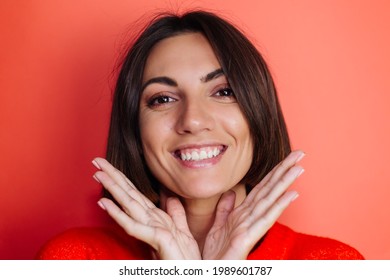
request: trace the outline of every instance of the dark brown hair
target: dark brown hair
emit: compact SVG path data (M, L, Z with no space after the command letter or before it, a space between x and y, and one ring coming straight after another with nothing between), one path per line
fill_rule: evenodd
M149 170L142 156L142 141L139 128L139 107L144 68L148 56L153 46L161 40L184 33L195 32L201 33L207 38L236 97L238 103L249 125L254 145L252 165L242 181L249 189L259 182L272 168L289 154L291 150L287 131L274 84L266 63L256 48L236 27L212 13L201 11L193 11L181 15L165 14L155 18L142 32L128 51L119 74L114 95L107 149L107 159L133 182L135 186L154 202L158 202L158 183Z

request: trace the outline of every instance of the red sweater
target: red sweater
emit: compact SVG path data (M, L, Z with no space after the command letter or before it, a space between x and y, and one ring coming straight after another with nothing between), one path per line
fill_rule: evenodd
M51 240L42 248L37 257L39 259L75 259L79 260L114 259L151 259L150 248L144 243L116 230L100 228L78 228L69 230ZM290 259L301 260L309 259L316 260L331 259L329 260L346 259L364 259L362 255L355 249L341 242L331 239L298 233L283 225L276 223L275 224L249 254L248 259L259 259L282 260Z

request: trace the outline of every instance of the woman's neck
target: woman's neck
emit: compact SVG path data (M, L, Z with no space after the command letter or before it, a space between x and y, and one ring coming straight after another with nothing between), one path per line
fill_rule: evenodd
M216 196L211 198L205 199L183 199L182 201L186 212L187 220L188 225L191 232L198 244L201 251L203 250L205 239L208 233L214 222L216 210L220 197L221 196ZM246 196L246 190L245 185L241 184L232 189L235 193L235 208L242 203Z

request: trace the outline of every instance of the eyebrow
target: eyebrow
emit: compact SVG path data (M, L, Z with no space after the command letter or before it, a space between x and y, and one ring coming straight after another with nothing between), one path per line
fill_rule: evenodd
M176 81L171 78L164 76L160 76L162 77L156 77L152 78L147 81L142 85L141 92L143 92L145 88L151 84L155 83L160 84L177 87L178 85ZM223 70L221 68L215 70L200 78L200 82L206 83L224 74Z
M224 75L224 73L222 69L220 68L218 69L217 69L209 73L205 76L200 78L200 80L204 83L206 83L222 75Z
M155 83L162 84L166 85L171 86L177 87L178 85L176 81L168 77L164 77L166 76L162 77L157 77L149 79L145 84L144 83L141 89L141 92L143 92L145 88L151 84Z

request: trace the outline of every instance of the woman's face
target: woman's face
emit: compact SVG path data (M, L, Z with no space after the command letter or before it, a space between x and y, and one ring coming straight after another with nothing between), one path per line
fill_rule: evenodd
M185 198L196 199L208 198L219 195L236 186L248 171L252 161L253 146L247 121L241 111L209 43L202 34L194 33L189 33L165 39L157 44L152 50L147 60L143 78L143 88L140 104L140 129L144 156L147 164L153 174L166 188Z

